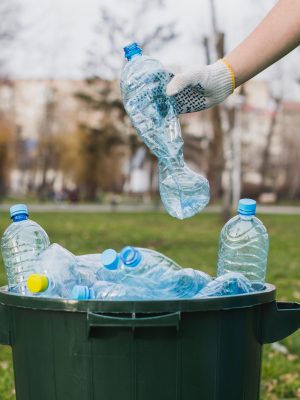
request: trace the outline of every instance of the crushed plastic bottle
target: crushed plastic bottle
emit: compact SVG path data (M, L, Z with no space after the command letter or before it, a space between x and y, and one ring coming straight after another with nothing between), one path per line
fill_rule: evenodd
M6 230L3 235L1 242L1 249L7 276L9 290L21 294L27 294L26 280L29 275L36 272L37 266L37 256L49 246L50 242L47 234L42 227L32 220L28 219L28 210L26 205L22 204L18 204L10 207L10 214L13 222Z
M120 255L124 268L126 268L129 275L138 275L148 288L152 286L154 291L154 289L159 290L159 298L187 298L192 297L198 293L211 279L206 273L189 268L183 268L171 259L156 251L143 248L136 248L131 246L127 246L121 250Z
M124 278L124 272L122 268L122 263L119 254L113 249L107 249L102 252L101 257L102 268L98 269L96 276L99 281L105 281L113 283L121 283Z
M267 261L269 246L269 242L267 230L261 221L255 217L256 211L256 201L249 199L241 199L238 208L238 215L233 218L226 223L221 232L219 243L218 264L218 276L231 272L237 272L241 273L250 280L253 286L257 290L263 290L265 283Z
M185 163L183 153L183 141L179 122L172 99L166 95L165 89L170 77L159 61L143 55L141 49L135 42L124 48L125 56L129 62L124 66L121 77L121 90L124 106L138 134L159 161L159 186L161 198L165 208L170 215L180 219L191 217L199 212L208 204L210 196L209 184L207 179L191 170Z
M101 254L100 253L96 254L91 254L76 256L76 264L74 264L72 268L74 274L78 276L78 284L90 287L93 285L97 278L97 274L100 269L103 269L103 265L101 261Z
M133 247L134 246L126 246L121 250L120 255L120 259L127 275L138 275L149 280L158 281L162 276L164 274L171 271L177 271L182 270L182 267L180 266L174 261L168 257L154 250L150 249Z
M239 273L227 273L222 275L208 283L199 293L195 298L222 296L237 295L241 294L250 293L254 291L252 287L251 282L243 275Z
M97 276L101 281L120 284L122 286L116 286L110 295L111 297L128 299L152 299L191 298L196 294L210 281L210 277L205 273L189 268L184 269L172 260L159 252L149 249L126 246L118 253L112 249L105 250L102 254L102 263L106 268L98 271ZM117 295L118 287L122 292ZM100 293L97 289L95 292Z
M76 267L77 262L75 256L70 252L58 244L54 243L45 250L37 259L38 269L37 267L36 272L28 277L27 284L28 290L34 295L44 297L54 297L71 298L72 289L76 284L86 283L86 276L84 276L84 280L82 280L82 276L77 272Z
M153 289L147 290L145 286L134 285L130 285L127 283L117 283L105 281L98 281L90 288L84 286L78 285L73 288L72 293L72 298L78 300L104 300L102 301L112 300L116 301L120 300L124 301L145 300L151 300L155 299L157 295Z
M167 298L192 298L197 295L200 291L208 285L211 280L210 276L204 272L195 270L191 268L184 268L178 271L163 275L160 287L162 290L162 295Z
M101 260L101 253L97 253L93 254L88 254L76 256L77 263L78 265L83 267L100 268L103 266Z

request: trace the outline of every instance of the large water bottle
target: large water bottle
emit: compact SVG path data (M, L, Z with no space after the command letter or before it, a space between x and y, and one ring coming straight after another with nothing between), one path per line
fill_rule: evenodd
M1 241L1 249L7 276L9 290L22 294L27 294L26 283L27 277L36 271L37 265L37 256L50 245L50 242L47 234L42 227L32 220L28 219L29 214L26 205L22 204L18 204L10 207L10 214L13 222L5 231Z
M255 217L256 211L256 201L249 199L240 199L238 207L238 215L233 218L226 223L221 232L219 243L218 266L218 276L222 275L229 272L236 272L241 273L250 280L254 289L261 290L264 288L268 253L269 247L269 242L267 230L261 221Z
M27 282L28 290L34 295L42 297L52 297L71 298L72 289L75 285L87 283L86 275L82 276L76 268L77 262L76 257L69 251L58 244L54 243L45 250L37 259L38 264L35 273L29 276ZM90 284L93 284L96 279L88 278Z
M139 135L152 152L158 158L159 176L159 186L161 198L165 208L169 214L180 219L191 217L202 210L208 204L210 196L208 180L192 171L185 163L183 155L183 141L179 122L175 110L172 98L168 97L165 92L166 86L170 79L170 75L165 70L160 62L143 55L141 48L134 43L124 48L126 58L129 62L124 66L121 77L121 91L125 108L133 124Z

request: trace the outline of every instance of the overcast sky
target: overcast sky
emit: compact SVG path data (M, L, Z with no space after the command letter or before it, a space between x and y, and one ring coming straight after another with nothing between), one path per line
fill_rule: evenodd
M46 78L50 76L58 78L82 78L85 74L84 66L87 60L87 53L96 42L99 47L99 52L104 45L99 16L99 9L101 5L108 5L114 14L125 19L126 23L134 27L137 21L130 17L130 10L142 0L23 0L19 2L22 7L22 21L24 29L14 49L11 66L15 76L22 78ZM209 8L209 0L165 0L165 8L157 7L143 17L143 26L149 30L153 24L176 21L179 37L161 51L153 56L158 57L166 64L184 64L204 62L203 51L200 40L202 36L211 32ZM275 0L215 0L217 8L217 23L226 33L226 45L227 51L235 46L252 30L275 3ZM281 62L264 73L262 77L267 79L296 77L296 70L299 64L300 52L299 47ZM120 47L120 58L123 51Z

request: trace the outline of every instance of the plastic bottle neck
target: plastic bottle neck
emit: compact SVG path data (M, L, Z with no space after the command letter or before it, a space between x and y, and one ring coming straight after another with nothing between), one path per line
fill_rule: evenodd
M28 220L28 215L26 214L16 214L18 215L14 215L12 218L13 223L14 222L18 222L26 220Z
M128 60L128 61L132 61L137 58L142 56L142 54L140 53L136 53L138 54L133 54Z
M124 267L133 268L138 267L140 264L142 260L142 256L141 252L137 249L131 246L126 246L126 247L122 249L120 253L120 257L123 263Z
M252 220L253 218L254 216L255 218L255 214L250 215L246 215L242 214L239 213L239 217L243 220Z

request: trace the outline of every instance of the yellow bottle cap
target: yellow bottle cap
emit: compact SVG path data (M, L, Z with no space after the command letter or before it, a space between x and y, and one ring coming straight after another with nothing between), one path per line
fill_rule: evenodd
M48 287L49 283L48 279L45 275L41 274L33 274L29 276L27 280L27 286L29 290L33 293L37 293L45 291Z

